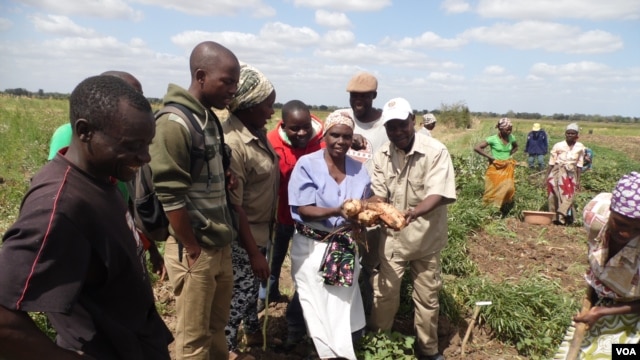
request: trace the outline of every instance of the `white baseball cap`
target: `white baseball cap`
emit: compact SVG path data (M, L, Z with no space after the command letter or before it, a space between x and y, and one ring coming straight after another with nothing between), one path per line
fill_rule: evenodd
M388 121L395 120L408 120L409 116L413 114L413 110L411 106L407 100L403 98L395 98L390 100L384 105L382 115L382 124L386 124Z

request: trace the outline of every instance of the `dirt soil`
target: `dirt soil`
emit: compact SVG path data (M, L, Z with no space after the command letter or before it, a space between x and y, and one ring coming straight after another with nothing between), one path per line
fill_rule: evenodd
M550 225L529 225L513 218L508 218L497 231L495 226L489 227L495 230L485 230L469 236L468 241L469 256L476 264L481 274L495 281L511 280L516 281L535 272L559 283L565 293L574 294L576 299L580 297L584 288L582 275L586 269L586 237L583 229L577 226L565 227ZM461 324L453 324L441 316L439 324L439 344L440 350L448 360L498 360L527 359L518 355L515 348L493 339L489 329L480 324L475 326L466 345L466 355L461 355L460 346L472 317L472 313L467 313ZM302 342L288 354L273 347L268 347L264 350L258 347L243 348L257 359L282 360L312 359L313 344L307 342ZM614 137L604 135L582 134L580 142L605 146L615 142L618 149L622 151L632 158L640 161L640 144L637 137L628 136ZM268 339L286 339L286 321L284 316L287 302L273 302L268 309ZM166 322L171 329L175 329L175 319L173 315L173 297L166 281L154 287ZM290 296L292 292L292 284L289 274L288 257L283 268L280 288L283 294ZM413 321L409 318L396 318L394 329L405 334L412 335ZM261 315L261 321L265 319L264 311ZM447 137L444 132L437 137Z
M536 272L556 281L569 293L579 293L583 288L582 274L586 268L586 245L584 231L579 227L564 227L552 225L530 225L511 218L506 220L499 233L480 232L469 237L468 248L471 258L477 265L481 273L493 280L500 281L511 278L515 281L524 276ZM473 315L469 312L461 324L453 324L441 316L439 327L439 340L440 350L448 360L469 360L526 359L518 354L514 347L503 344L493 339L488 329L481 325L475 326L466 345L466 354L461 356L460 345ZM313 344L307 342L302 342L294 349L286 353L277 347L267 347L265 351L261 347L242 348L257 359L282 360L312 359ZM272 302L269 307L267 334L269 338L286 339L286 322L284 318L287 302ZM173 331L175 324L175 318L172 314L173 300L169 286L166 281L155 286L158 301L164 305L160 310L165 313L164 319ZM292 286L287 259L281 280L281 291L290 297ZM412 335L412 318L397 318L394 329L405 334ZM265 320L265 312L261 312L261 321Z

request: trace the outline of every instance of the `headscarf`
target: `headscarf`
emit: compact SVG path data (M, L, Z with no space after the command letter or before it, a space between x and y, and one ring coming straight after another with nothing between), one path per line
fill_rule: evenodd
M436 119L435 115L434 115L430 113L428 113L426 114L423 115L424 122L423 120L423 125L428 125L434 123L436 123L437 119Z
M579 127L577 123L571 123L566 127L566 131L572 130L578 132L579 132Z
M501 118L498 122L496 126L496 128L501 129L506 129L510 127L512 127L512 123L510 119L505 117L506 118Z
M324 127L323 136L327 133L330 128L336 125L346 125L352 129L354 129L355 124L351 116L348 112L344 111L335 111L329 115L326 119L324 123Z
M266 77L266 76L254 67L247 64L241 64L240 75L237 92L229 106L229 111L232 112L249 108L258 104L265 100L271 93L274 89L273 85Z
M632 172L629 174L625 175L620 179L612 193L611 206L611 210L616 212L624 216L635 219L640 219L640 173L636 172Z

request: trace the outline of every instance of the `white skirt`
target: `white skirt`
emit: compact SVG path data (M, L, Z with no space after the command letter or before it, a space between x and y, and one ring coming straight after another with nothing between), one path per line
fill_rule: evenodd
M296 231L294 235L290 253L292 265L291 269L302 308L307 328L319 357L326 358L341 357L352 360L356 360L351 333L364 328L366 323L363 304L357 279L360 272L360 264L356 255L354 274L354 284L349 287L333 286L325 284L319 269L328 244L324 242L316 241L303 236Z

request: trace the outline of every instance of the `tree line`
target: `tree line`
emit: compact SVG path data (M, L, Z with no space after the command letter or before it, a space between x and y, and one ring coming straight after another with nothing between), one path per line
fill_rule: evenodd
M452 123L458 128L467 128L470 126L472 117L484 118L497 118L506 117L518 119L541 120L554 120L574 122L579 121L625 123L640 123L640 117L633 117L616 115L606 116L595 114L583 114L577 113L571 114L555 113L551 115L543 115L536 112L532 113L528 112L515 112L511 110L504 114L493 112L473 112L469 110L466 104L462 101L454 104L441 104L440 108L430 110L426 109L420 110L414 109L415 114L425 114L429 112L435 114L442 123ZM1 94L12 96L21 96L33 98L62 99L68 99L69 94L53 92L45 92L42 88L36 92L32 92L22 88L16 88L14 89L5 89ZM317 105L309 105L311 111L332 111L338 108L337 106ZM150 103L159 105L162 101L161 98L148 98ZM282 103L274 103L274 109L281 109L283 105Z

